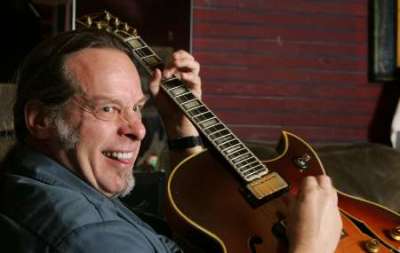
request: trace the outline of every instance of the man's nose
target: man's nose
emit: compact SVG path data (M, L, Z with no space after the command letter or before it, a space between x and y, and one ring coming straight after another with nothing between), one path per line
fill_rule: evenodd
M119 134L122 135L130 136L132 138L136 139L141 140L144 138L146 131L145 127L142 121L142 117L140 113L141 112L136 112L131 110L127 113L124 113L122 120L124 124L119 130Z
M142 114L140 110L136 111L133 110L128 107L126 107L123 111L121 116L123 119L124 120L129 123L129 122L133 121L137 121L137 120L141 121L142 119Z

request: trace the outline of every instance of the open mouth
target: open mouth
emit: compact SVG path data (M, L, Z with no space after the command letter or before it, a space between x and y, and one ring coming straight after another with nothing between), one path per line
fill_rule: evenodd
M134 153L132 152L128 152L106 151L101 152L107 157L114 160L123 161L131 160L133 157Z

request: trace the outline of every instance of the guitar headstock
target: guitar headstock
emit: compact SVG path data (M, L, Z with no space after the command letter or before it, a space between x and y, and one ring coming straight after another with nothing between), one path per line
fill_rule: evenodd
M105 11L101 13L95 13L86 15L81 17L76 20L76 22L79 26L87 28L92 28L100 30L105 30L109 32L117 33L121 33L121 32L134 37L138 36L136 29L132 27L126 22L121 21L119 18L113 15L109 11Z
M85 15L81 17L76 20L76 24L81 27L92 29L103 30L113 34L124 42L131 49L134 56L144 68L150 76L156 68L163 69L164 65L161 59L141 38L138 34L136 29L131 26L126 22L121 21L118 17L113 15L107 11L103 11L105 12Z

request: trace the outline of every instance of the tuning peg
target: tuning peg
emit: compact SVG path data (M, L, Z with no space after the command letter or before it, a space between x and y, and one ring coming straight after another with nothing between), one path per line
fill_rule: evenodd
M97 29L100 30L103 28L103 27L101 22L97 22L96 25Z
M370 240L365 242L365 250L369 253L375 253L379 252L380 248L380 244L378 240L374 239L372 239Z
M111 15L108 11L104 11L105 15L105 19L108 21L112 20L111 19Z
M86 19L86 24L90 27L91 26L93 22L92 23L92 18L89 16L87 16Z
M398 226L394 228L389 232L391 233L389 233L391 238L396 241L400 241L400 226Z
M120 25L120 21L117 17L116 19L115 17L114 22L115 27L118 27Z
M125 22L123 26L123 29L127 32L128 32L130 28L127 22Z

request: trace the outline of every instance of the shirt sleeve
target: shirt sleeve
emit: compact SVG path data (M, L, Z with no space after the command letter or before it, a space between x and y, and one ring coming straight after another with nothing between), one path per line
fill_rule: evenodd
M111 221L86 225L72 231L56 245L56 252L75 253L90 253L94 252L99 253L167 253L178 253L182 252L175 242L164 236L156 234L155 232L144 227L136 227L128 223L121 221Z

